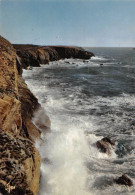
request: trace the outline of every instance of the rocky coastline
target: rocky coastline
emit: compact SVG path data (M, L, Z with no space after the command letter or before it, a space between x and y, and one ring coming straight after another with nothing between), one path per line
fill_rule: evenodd
M15 44L13 45L16 50L17 56L17 61L18 67L22 66L22 68L26 68L25 69L30 66L36 67L40 67L40 64L47 64L51 61L56 61L61 59L70 58L86 59L87 60L91 58L94 54L86 51L81 48L77 47L59 46L46 46L28 45L17 45Z
M34 145L35 138L40 138L40 131L31 121L34 111L40 107L38 101L28 89L20 73L17 69L16 58L16 52L12 45L5 39L0 36L0 193L5 194L37 194L39 189L40 169L41 158L37 150Z
M51 47L28 45L13 45L7 40L0 36L0 193L5 194L17 195L18 194L36 195L39 190L40 174L40 170L41 158L37 150L34 145L36 139L40 139L40 131L42 124L38 124L38 120L36 126L32 123L32 119L34 112L41 108L36 97L31 93L22 77L22 69L31 66L40 66L40 64L46 64L50 62L48 61L53 61L65 58L75 58L88 59L95 54L93 54L76 47L51 46ZM44 130L46 125L48 128L48 124L43 124L43 128Z
M38 151L34 145L36 140L40 139L41 131L47 131L50 127L50 122L49 118L45 114L45 112L38 102L37 98L31 93L22 77L23 68L27 69L29 67L35 66L39 67L41 63L42 64L47 64L51 61L54 61L66 58L71 58L90 59L94 54L90 52L85 51L81 48L76 47L54 46L46 47L48 46L26 45L13 45L7 40L0 36L0 194L13 195L37 195L39 190L41 157ZM100 152L108 154L110 156L115 143L107 137L97 141L96 145ZM118 185L133 186L133 181L126 175L124 174L118 178L114 178L114 182L118 184ZM35 113L39 116L45 116L43 122L36 120L34 125L32 119Z

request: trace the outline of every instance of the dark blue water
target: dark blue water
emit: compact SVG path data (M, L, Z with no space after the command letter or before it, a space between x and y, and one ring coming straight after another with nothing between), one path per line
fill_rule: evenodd
M29 70L24 72L24 77L30 88L37 97L42 105L47 111L52 123L52 130L51 134L45 136L46 141L39 150L43 156L49 158L52 163L51 167L42 163L46 168L46 173L42 178L49 178L46 182L46 188L42 187L41 194L53 195L71 195L75 194L80 195L99 194L103 195L120 194L135 194L135 190L134 186L130 188L123 186L117 186L112 180L124 173L128 175L134 182L135 174L135 51L131 48L84 48L94 53L96 56L88 60L67 59L56 62L52 62L48 65L44 65L40 68L35 68L31 71ZM110 157L100 153L96 148L95 142L105 136L108 136L117 143ZM47 152L42 152L44 146ZM54 175L50 173L54 170Z

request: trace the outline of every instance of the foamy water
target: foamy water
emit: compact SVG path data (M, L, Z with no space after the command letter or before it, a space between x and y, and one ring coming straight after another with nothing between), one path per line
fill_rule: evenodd
M107 66L111 68L114 64L114 68L118 62L114 63L104 59L97 57L94 60L92 59L88 61L68 59L50 63L50 65L43 66L40 68L33 68L33 70L24 70L23 75L29 88L36 96L50 118L51 122L51 132L49 133L42 132L42 142L37 142L36 145L42 157L41 174L40 195L93 195L134 194L135 190L134 187L129 188L125 186L119 186L112 180L124 173L128 174L134 181L134 154L135 142L134 128L131 124L134 120L134 114L135 98L134 94L130 95L126 93L122 93L117 96L113 95L109 97L101 95L107 93L108 88L102 89L102 83L95 79L95 73L98 80L103 75L109 75ZM96 141L107 135L112 136L112 139L116 141L116 145L110 156L99 152L96 146ZM106 64L107 71L100 68L100 63L103 59ZM34 122L38 116L38 115L35 115ZM44 120L44 116L39 119ZM94 91L96 86L97 92Z

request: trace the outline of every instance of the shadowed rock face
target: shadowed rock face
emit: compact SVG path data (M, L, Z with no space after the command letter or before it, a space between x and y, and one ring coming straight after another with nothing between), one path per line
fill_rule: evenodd
M51 47L45 46L27 45L14 45L14 47L17 51L17 55L20 57L20 61L23 68L27 68L29 66L40 66L40 64L47 64L51 61L60 60L60 59L69 58L73 58L86 59L90 59L94 54L90 52L84 51L83 49L76 47L55 46L49 46Z
M57 52L60 57L60 59L63 58L61 59L65 58L69 58L73 57L71 58L86 59L90 59L93 55L94 57L94 54L90 52L88 52L84 50L81 48L76 47L72 47L56 46L52 46L50 47L57 51Z
M9 42L0 36L0 193L7 194L32 194L36 195L38 193L40 173L40 156L34 145L33 141L40 136L40 132L31 121L31 119L35 110L40 107L37 100L33 95L28 89L21 75L20 59L16 55L15 49L13 47Z

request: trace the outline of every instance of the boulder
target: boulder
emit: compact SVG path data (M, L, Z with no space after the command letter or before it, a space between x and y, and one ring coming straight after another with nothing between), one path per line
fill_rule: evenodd
M106 137L102 139L103 141L112 145L113 147L115 144L115 142L110 139L111 138Z
M97 148L101 151L100 152L109 154L110 156L112 147L113 146L116 144L112 141L111 140L111 139L107 137L104 138L96 142L96 144Z
M115 180L116 183L120 185L125 185L131 187L129 186L133 186L133 182L132 181L127 175L123 174L123 175L116 179Z

